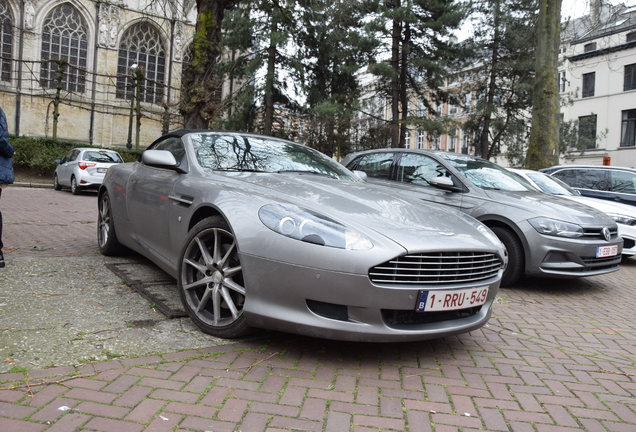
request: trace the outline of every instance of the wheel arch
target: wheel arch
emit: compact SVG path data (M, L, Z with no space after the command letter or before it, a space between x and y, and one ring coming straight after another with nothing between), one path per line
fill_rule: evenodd
M232 228L228 220L222 212L216 208L208 205L198 208L193 214L188 224L188 232L198 223L205 219L212 217L218 216L224 219L227 224Z
M513 232L517 237L520 241L522 245L524 253L524 260L526 264L526 268L529 264L529 246L526 238L516 224L509 220L496 215L491 215L487 216L479 217L477 219L484 224L490 228L494 227L498 227L507 229Z

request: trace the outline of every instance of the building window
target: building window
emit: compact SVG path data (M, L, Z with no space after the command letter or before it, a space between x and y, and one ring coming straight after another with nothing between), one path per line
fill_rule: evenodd
M472 103L472 94L469 90L464 96L463 107L463 111L466 112L470 112Z
M636 109L628 110L622 112L621 140L620 147L632 147L636 146Z
M593 43L589 43L584 45L584 52L589 52L594 51L597 49L597 45L594 41Z
M583 77L583 83L582 94L582 98L594 96L595 90L595 72L590 72L592 73L583 74L582 79Z
M405 134L405 148L410 148L411 134L410 130L407 130Z
M631 42L636 41L636 32L631 32L626 35L626 42Z
M417 100L417 116L421 117L425 116L426 112L426 105L423 97L419 97Z
M425 147L425 131L422 129L418 129L417 132L417 149L424 149Z
M470 143L470 135L467 130L463 130L462 133L462 144L461 153L464 154L468 154L469 147Z
M566 72L564 71L559 71L558 74L558 83L557 81L558 92L561 93L565 92L566 86Z
M304 122L303 120L299 120L298 125L298 134L301 138L303 136L304 132Z
M458 131L459 130L455 129L450 136L450 148L447 150L450 152L456 152L456 150L458 138L457 133L458 135Z
M41 85L46 88L57 88L59 84L64 91L83 93L85 89L85 78L87 62L87 52L88 40L85 23L78 11L68 3L64 3L51 11L44 20L42 35L41 59L46 61L41 64L40 79Z
M129 28L123 35L119 48L117 72L117 85L116 98L131 99L132 90L135 85L131 66L136 65L143 72L143 81L141 85L141 100L150 103L160 103L163 97L165 74L165 51L158 32L147 23L142 23Z
M13 30L14 26L11 12L6 3L5 0L0 0L0 47L1 51L0 66L0 80L5 81L11 81L11 64L13 40Z
M578 118L579 122L578 128L578 132L579 148L592 149L596 148L596 129L597 117L594 113L594 115L584 116Z
M631 64L624 67L624 91L632 90L636 89L636 64Z

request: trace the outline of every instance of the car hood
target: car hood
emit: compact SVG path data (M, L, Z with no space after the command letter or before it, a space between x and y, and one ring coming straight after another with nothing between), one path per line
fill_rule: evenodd
M528 219L541 216L578 224L585 227L612 226L616 224L605 213L582 203L573 201L561 196L552 195L541 192L525 192L494 190L485 190L487 196L493 200L523 210L524 218Z
M283 201L310 209L364 232L372 231L386 237L399 244L411 253L422 251L423 246L428 250L447 250L452 247L456 250L496 250L495 246L473 226L464 220L464 216L459 212L419 201L396 196L388 188L362 183L336 180L313 175L236 173L223 176L249 183L251 192L255 193L254 188L261 189L260 197L267 195L276 201Z
M619 214L627 216L636 217L636 208L631 205L596 198L581 196L564 196L564 198L594 207L596 209L605 213L610 213Z

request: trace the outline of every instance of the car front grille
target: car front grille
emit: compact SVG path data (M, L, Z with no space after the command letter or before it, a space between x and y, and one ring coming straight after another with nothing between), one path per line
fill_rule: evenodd
M606 240L602 233L603 227L599 228L584 228L584 239L599 239ZM612 228L614 229L610 229L611 239L614 239L618 237L618 232L617 228Z
M502 265L501 259L494 254L481 252L434 252L429 253L415 254L401 256L370 269L369 277L372 282L378 284L423 285L437 285L453 283L478 282L496 276Z
M383 320L386 325L390 327L420 325L446 321L450 321L469 317L478 313L482 306L470 308L460 310L418 313L411 310L396 310L382 309L381 311Z

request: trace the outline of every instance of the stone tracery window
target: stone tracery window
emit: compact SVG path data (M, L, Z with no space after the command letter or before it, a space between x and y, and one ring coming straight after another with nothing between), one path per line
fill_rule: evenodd
M60 84L63 90L82 93L85 91L85 77L86 73L88 40L85 23L78 10L68 3L64 3L51 11L44 20L42 36L41 58L44 62L42 63L40 76L41 86L48 88L55 88Z
M1 52L0 67L0 80L5 81L11 81L11 64L13 41L13 27L14 27L12 15L5 0L0 0L0 48Z
M165 50L158 32L147 23L140 23L126 30L122 37L119 48L117 76L117 86L116 97L130 100L135 85L131 68L134 64L141 69L144 77L141 86L141 101L160 104L163 98L165 75Z

